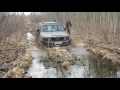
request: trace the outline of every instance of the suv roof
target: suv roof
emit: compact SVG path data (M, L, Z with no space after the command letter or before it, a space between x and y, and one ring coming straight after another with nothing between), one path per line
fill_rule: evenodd
M41 22L44 23L59 23L57 22Z
M61 24L58 22L41 22L40 24L44 25L53 24Z

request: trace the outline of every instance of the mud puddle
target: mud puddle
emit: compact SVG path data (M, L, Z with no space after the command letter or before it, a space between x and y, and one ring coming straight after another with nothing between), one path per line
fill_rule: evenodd
M79 46L75 48L74 48L70 46L69 47L70 52L76 54L79 60L74 63L76 64L72 65L71 65L70 69L66 71L62 69L59 65L54 62L53 62L48 59L46 50L43 50L37 47L37 44L35 42L35 38L31 33L27 33L27 39L30 47L29 49L33 57L35 58L32 63L30 68L29 69L27 74L28 76L32 76L34 78L119 78L120 76L120 66L116 65L114 65L111 63L100 59L95 57L87 51L86 50L84 46L84 44L79 44Z

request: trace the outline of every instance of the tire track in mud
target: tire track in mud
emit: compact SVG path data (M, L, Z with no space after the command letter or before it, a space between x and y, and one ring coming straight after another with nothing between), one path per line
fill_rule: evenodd
M35 42L35 38L31 33L27 33L27 38L29 42L28 41L29 45L29 49L27 49L31 52L32 56L36 59L34 59L31 66L28 71L28 75L33 77L34 78L45 78L49 77L47 78L51 77L54 78L55 76L56 70L54 68L46 69L44 65L42 64L44 63L40 63L41 60L45 57L46 57L47 54L45 50L40 50L40 48L38 48L36 43Z

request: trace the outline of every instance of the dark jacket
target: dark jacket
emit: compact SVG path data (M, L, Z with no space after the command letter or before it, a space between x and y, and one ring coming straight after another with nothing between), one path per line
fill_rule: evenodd
M71 22L69 21L67 21L66 24L66 28L68 28L72 26Z

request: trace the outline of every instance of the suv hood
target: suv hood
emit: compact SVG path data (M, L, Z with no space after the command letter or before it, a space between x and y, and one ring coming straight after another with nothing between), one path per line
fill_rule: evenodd
M48 37L46 38L51 37L65 37L70 35L68 33L64 31L63 32L59 31L61 32L58 31L56 32L41 32L40 35L42 37Z

